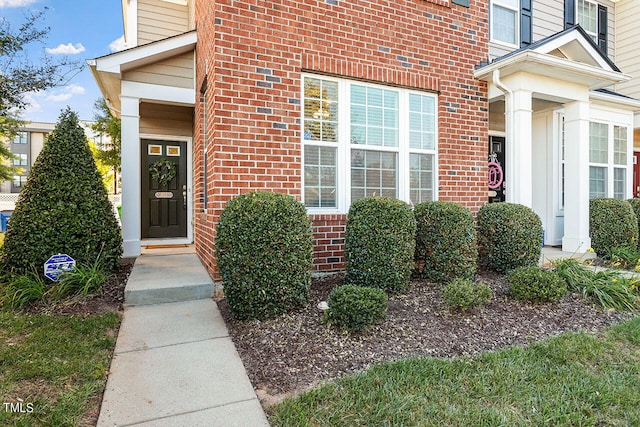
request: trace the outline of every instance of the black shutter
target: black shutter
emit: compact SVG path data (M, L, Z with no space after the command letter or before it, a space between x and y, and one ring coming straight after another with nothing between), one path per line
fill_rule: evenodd
M521 0L520 21L520 47L524 47L530 45L532 42L532 0Z
M564 29L574 26L576 23L576 5L575 0L565 0L564 5L565 5L564 14Z
M597 42L598 40L598 45L603 53L607 55L608 16L607 9L604 5L598 5L598 35Z

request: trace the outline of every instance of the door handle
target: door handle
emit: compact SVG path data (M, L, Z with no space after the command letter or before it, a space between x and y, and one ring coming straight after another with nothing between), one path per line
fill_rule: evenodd
M181 186L183 187L182 195L183 197L183 209L186 210L187 208L187 189L186 185Z

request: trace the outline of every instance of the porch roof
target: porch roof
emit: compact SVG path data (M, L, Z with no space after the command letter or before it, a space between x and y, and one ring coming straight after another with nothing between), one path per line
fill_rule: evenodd
M158 62L194 50L197 40L197 32L194 30L161 40L128 49L86 61L107 103L114 113L119 116L121 105L120 97L121 93L121 85L124 73L133 69ZM178 105L184 100L177 100Z
M591 90L599 89L631 79L630 75L624 74L600 49L580 25L576 25L532 44L509 53L496 59L490 63L480 67L473 73L476 78L487 81L492 81L494 71L499 70L501 78L519 72L524 72L585 85Z

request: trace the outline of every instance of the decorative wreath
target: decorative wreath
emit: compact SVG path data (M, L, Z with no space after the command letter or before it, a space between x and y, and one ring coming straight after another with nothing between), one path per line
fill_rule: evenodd
M175 164L169 160L165 158L161 158L149 166L149 170L153 179L161 186L167 185L176 175Z

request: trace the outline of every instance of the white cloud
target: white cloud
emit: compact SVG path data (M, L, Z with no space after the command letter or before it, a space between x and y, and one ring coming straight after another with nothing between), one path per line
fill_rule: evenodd
M5 7L9 8L16 7L24 7L36 2L38 0L0 0L0 8L5 8Z
M80 43L74 45L71 43L65 44L60 44L54 48L45 48L46 52L50 54L69 54L73 55L78 54L85 51L85 47Z
M109 44L109 48L111 52L118 52L123 50L127 48L125 40L124 35L113 41Z
M71 84L62 89L58 90L53 93L49 93L45 100L51 102L63 102L68 100L75 95L80 95L85 93L85 88L79 85Z

